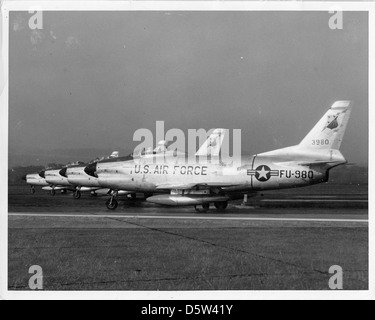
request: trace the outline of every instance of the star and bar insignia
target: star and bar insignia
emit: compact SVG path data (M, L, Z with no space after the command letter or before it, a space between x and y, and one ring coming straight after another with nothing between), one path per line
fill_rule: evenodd
M279 176L279 170L271 170L271 168L265 165L260 165L254 170L248 170L248 175L253 176L255 176L256 179L261 182L265 182L269 180L272 176Z

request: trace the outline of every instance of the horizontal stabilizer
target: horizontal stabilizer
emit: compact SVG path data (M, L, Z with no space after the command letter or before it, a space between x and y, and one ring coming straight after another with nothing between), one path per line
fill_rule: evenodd
M327 166L331 167L335 165L336 164L344 164L340 161L313 161L311 162L298 162L297 165L309 167L322 167Z

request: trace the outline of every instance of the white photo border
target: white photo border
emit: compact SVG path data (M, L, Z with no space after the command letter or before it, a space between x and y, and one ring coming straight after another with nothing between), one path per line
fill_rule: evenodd
M346 2L264 1L124 1L2 1L0 22L1 28L0 41L1 45L0 112L0 148L1 152L0 185L0 299L27 299L31 300L50 299L101 299L110 300L114 299L137 300L211 300L219 299L230 300L255 300L276 299L280 300L293 299L316 299L333 300L340 299L345 300L362 299L369 300L375 298L374 266L375 232L374 228L375 222L373 198L371 196L375 190L374 185L374 174L372 166L375 160L374 147L374 127L375 120L373 106L375 99L375 92L371 88L375 88L375 2ZM36 7L44 11L192 11L330 11L339 8L345 11L364 11L369 12L369 111L369 253L369 290L365 291L167 291L163 292L147 291L8 291L8 167L9 71L9 13L13 11L28 11Z

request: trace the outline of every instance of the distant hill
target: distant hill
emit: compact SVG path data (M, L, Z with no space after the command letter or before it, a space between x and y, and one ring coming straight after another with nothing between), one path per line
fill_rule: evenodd
M66 163L80 161L88 162L98 157L110 155L113 151L120 151L120 156L124 156L129 154L133 151L128 151L121 149L113 150L109 148L102 149L88 148L84 149L66 149L46 150L40 149L26 150L21 153L16 150L9 149L9 153L8 164L9 168L13 168L19 166L45 166L49 163Z
M21 178L27 174L40 172L44 167L45 166L26 166L24 167L15 167L11 169L8 170L8 183L11 185L25 184L25 182Z

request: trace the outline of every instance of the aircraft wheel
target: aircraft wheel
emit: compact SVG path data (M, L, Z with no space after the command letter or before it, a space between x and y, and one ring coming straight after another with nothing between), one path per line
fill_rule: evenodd
M223 210L227 209L228 205L228 202L215 202L214 204L217 210Z
M54 196L56 195L56 192L53 188L51 191L51 195Z
M195 206L195 210L200 213L205 213L209 211L210 205L209 203L204 203L203 205L202 203L202 208L200 208L197 206Z
M207 212L210 208L210 204L208 203L204 203L203 205L202 203L202 208L204 212Z
M80 199L81 197L81 192L78 190L76 190L73 194L74 199Z
M31 195L32 194L35 194L35 188L32 186L30 190Z
M115 199L111 198L107 200L106 205L109 210L115 210L118 206L118 201Z

